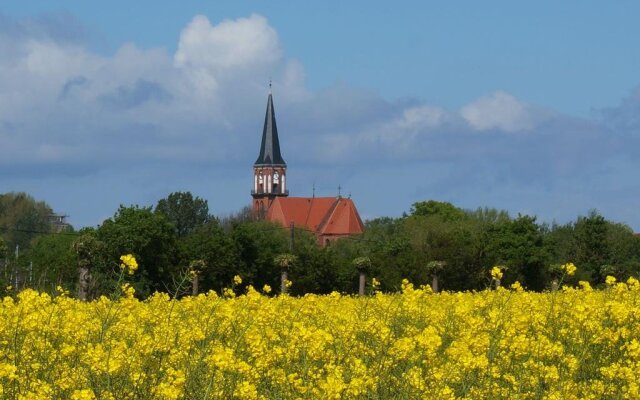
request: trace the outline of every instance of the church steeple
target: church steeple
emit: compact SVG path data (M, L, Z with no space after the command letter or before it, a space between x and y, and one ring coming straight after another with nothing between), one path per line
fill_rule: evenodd
M281 155L276 121L273 103L272 93L269 93L266 113L265 118L260 151L259 155L254 165L255 166L269 165L286 166L286 164Z
M253 206L254 212L258 215L263 214L269 207L274 198L278 196L288 197L288 191L286 188L286 163L281 155L272 95L270 90L268 98L267 106L260 150L258 157L254 165L254 187L251 193L253 198Z

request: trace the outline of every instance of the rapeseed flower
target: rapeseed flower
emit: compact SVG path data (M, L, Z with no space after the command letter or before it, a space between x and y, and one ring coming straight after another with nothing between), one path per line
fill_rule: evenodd
M575 273L577 269L575 265L573 263L569 262L567 263L562 265L561 268L568 276L573 276Z
M582 290L564 286L561 291L538 293L525 291L515 282L509 290L431 294L404 281L402 292L361 297L340 294L266 297L249 286L242 296L227 288L222 297L213 292L175 300L158 292L142 302L134 297L127 283L122 288L126 295L114 300L104 297L88 302L26 290L0 301L0 399L106 399L135 398L162 399L226 399L239 398L320 399L398 398L469 399L550 398L565 399L638 398L637 371L640 366L640 343L636 317L640 312L636 277L615 285L613 290L594 290L585 282L578 283Z
M125 254L127 255L122 255L120 258L121 264L120 262L120 267L123 271L127 271L129 275L133 275L133 274L138 268L138 264L135 258L132 254Z
M371 282L372 288L377 289L381 286L379 285L381 285L379 281L374 277L373 279L372 277L372 284Z

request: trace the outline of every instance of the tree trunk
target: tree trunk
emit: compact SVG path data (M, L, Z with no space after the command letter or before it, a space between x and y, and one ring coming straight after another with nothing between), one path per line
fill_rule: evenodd
M360 296L364 296L365 292L365 287L366 275L364 270L360 270L362 271L359 271L359 294Z
M282 294L286 294L288 290L286 284L288 280L288 272L286 268L282 268L281 273L281 292Z
M91 276L89 266L79 266L79 277L78 294L78 298L82 301L86 301L88 296L89 284L91 280Z
M432 290L434 293L438 293L439 289L439 285L438 276L434 274L433 279L432 277L432 282L431 286Z
M199 287L199 276L198 274L194 274L192 280L192 296L196 296L198 295Z

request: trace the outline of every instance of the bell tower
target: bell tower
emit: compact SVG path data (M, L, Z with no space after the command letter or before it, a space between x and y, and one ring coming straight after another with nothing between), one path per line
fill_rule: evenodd
M255 216L264 216L274 199L279 196L284 197L288 196L288 191L286 188L286 164L281 155L272 95L270 91L268 98L267 106L260 150L258 157L253 167L254 173L254 185L251 194L253 198L253 211Z

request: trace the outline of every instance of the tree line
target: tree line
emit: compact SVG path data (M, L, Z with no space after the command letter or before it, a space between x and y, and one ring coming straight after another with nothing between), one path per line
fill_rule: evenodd
M539 291L549 289L558 281L562 264L573 261L578 267L577 275L564 278L563 284L575 284L581 279L600 286L608 274L623 279L640 274L640 238L625 224L608 221L595 210L566 224L539 223L535 216L523 215L511 216L505 211L489 208L465 210L448 203L430 200L413 204L409 212L398 218L386 217L365 221L365 234L341 239L324 248L318 246L314 235L303 227L296 227L293 232L274 223L254 220L248 207L229 217L219 218L210 214L207 201L186 192L174 192L151 207L123 206L96 228L68 229L54 234L47 219L52 213L51 207L24 193L0 194L0 292L8 293L28 287L49 292L62 288L87 298L113 293L124 280L143 298L156 291L179 295L191 293L195 282L199 292L216 291L232 286L235 274L241 276L244 283L235 289L241 291L247 284L259 288L269 285L277 294L280 284L282 255L293 255L288 259L288 278L292 282L290 294L339 292L354 293L358 291L360 271L366 268L367 277L375 277L385 291L397 291L404 277L417 285L434 283L442 290L481 290L492 284L488 270L498 265L504 273L502 283L507 285L517 281L526 289ZM134 254L140 267L133 275L121 274L119 259L123 254Z

